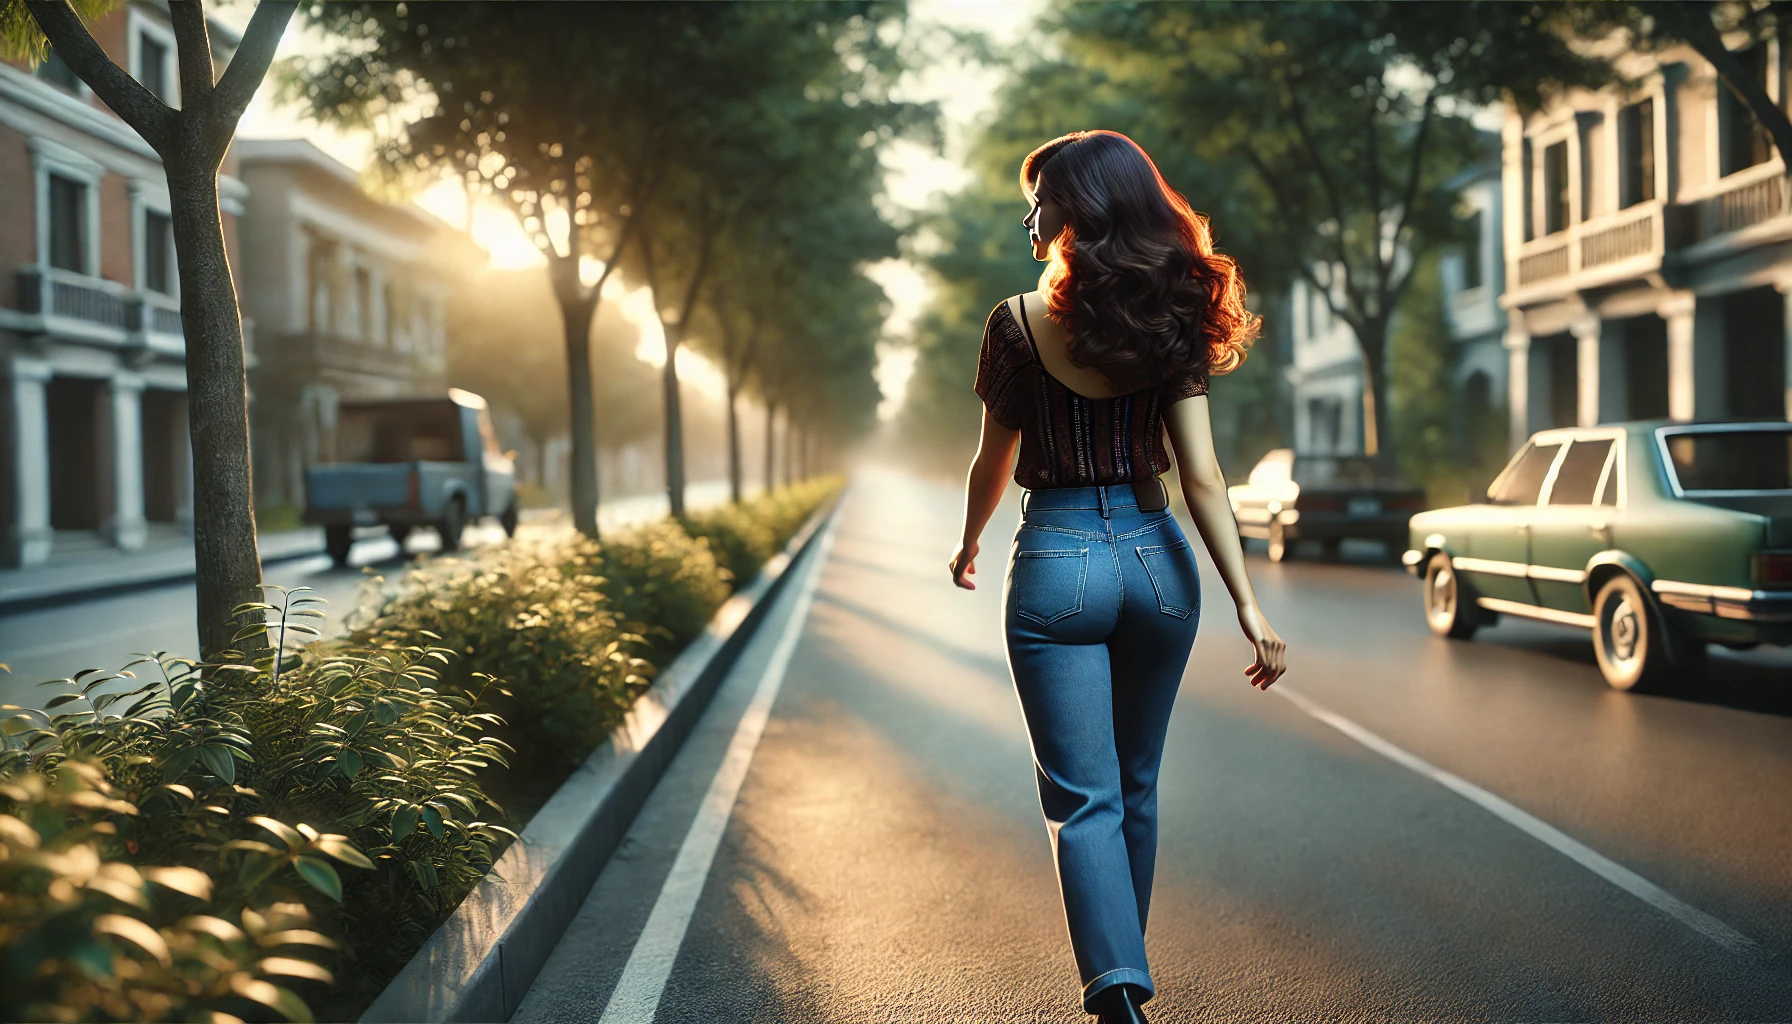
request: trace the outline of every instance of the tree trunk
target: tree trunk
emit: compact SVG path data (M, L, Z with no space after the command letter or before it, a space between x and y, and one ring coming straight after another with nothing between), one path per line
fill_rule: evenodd
M764 405L764 487L768 494L775 489L774 469L775 437L775 404L768 400Z
M738 505L742 499L742 481L741 450L737 411L738 383L731 375L727 381L726 404L730 492L730 501Z
M555 288L563 312L569 388L571 449L570 494L574 527L586 536L595 539L599 536L597 521L598 492L593 393L589 346L595 299L566 295L561 288Z
M1363 383L1362 434L1364 454L1392 458L1394 447L1390 426L1385 359L1388 328L1386 320L1377 320L1365 325L1357 337L1362 351Z
M232 613L239 605L263 600L251 476L245 355L239 306L224 244L215 169L189 170L171 162L166 167L179 279L182 327L185 337L190 441L193 453L193 501L198 637L202 660L212 660L231 647L236 624Z
M665 424L664 436L666 481L670 515L681 518L685 513L685 482L680 391L676 368L676 357L682 325L667 328L662 321L666 345L666 360L662 375Z
M795 432L795 426L790 409L786 406L783 440L783 468L782 481L785 486L790 486L794 482L793 449L793 436Z

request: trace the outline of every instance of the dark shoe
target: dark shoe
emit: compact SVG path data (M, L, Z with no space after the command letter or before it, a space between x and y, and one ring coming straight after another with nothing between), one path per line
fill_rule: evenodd
M1127 982L1111 986L1100 994L1100 1005L1098 1013L1099 1024L1149 1024L1141 1008L1146 992L1140 987Z

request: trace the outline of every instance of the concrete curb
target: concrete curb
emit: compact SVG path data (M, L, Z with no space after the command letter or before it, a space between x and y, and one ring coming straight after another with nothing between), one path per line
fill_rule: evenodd
M654 685L639 698L613 736L593 752L541 808L486 876L363 1013L362 1024L402 1024L406 1022L505 1022L511 1017L584 901L597 876L778 593L789 572L840 505L846 486L812 515L750 585L732 596L717 612L705 632L656 677Z
M130 556L122 556L123 564L105 567L109 570L105 577L71 584L59 578L46 583L18 585L0 581L0 613L35 610L146 589L192 581L196 573L190 548L178 559L139 565L130 564ZM264 534L261 562L264 568L279 563L324 554L324 543L321 529L314 536L283 538L269 545ZM312 531L291 531L310 535Z

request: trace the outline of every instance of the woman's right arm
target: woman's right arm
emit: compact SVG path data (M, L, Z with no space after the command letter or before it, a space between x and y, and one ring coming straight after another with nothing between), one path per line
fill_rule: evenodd
M986 406L983 413L980 443L967 477L964 528L960 545L948 564L955 584L964 589L975 590L975 584L964 577L975 572L974 559L978 551L978 539L999 503L1013 469L1020 433L999 423Z
M1202 394L1182 399L1168 406L1164 419L1175 454L1180 484L1190 513L1209 553L1237 607L1240 626L1255 649L1256 661L1244 671L1252 685L1265 690L1285 672L1285 644L1263 617L1245 568L1242 544L1213 445L1207 395Z

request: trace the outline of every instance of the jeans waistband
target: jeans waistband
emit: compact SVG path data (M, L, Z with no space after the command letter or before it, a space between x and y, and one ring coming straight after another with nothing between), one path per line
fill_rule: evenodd
M1022 498L1022 510L1037 509L1105 509L1120 507L1136 507L1138 503L1131 483L1118 484L1027 489Z

